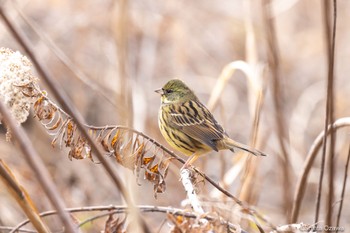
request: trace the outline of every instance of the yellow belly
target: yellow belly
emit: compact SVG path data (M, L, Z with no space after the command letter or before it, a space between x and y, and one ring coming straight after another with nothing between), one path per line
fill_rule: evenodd
M161 133L170 146L188 156L192 156L195 152L198 156L199 155L206 153L212 150L212 148L188 136L179 130L170 126L172 125L162 119L162 117L159 117L159 121L158 122ZM162 111L160 110L159 114L162 114Z

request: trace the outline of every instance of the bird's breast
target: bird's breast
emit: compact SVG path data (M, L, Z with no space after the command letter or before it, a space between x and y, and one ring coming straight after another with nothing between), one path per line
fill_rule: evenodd
M171 109L166 106L162 106L159 111L158 123L161 133L167 142L175 149L181 152L186 155L190 156L196 152L198 154L203 154L207 152L212 150L210 147L194 139L183 132L179 129L174 127L174 122L172 122L170 114Z

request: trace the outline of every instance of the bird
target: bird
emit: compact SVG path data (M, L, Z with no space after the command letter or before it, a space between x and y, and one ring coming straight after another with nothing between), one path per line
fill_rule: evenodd
M207 108L198 98L192 90L180 79L171 79L160 89L154 91L161 95L161 105L158 114L158 121L160 132L170 146L189 157L181 169L187 169L202 155L212 151L216 151L228 149L233 152L236 148L250 153L256 156L266 156L266 154L248 146L231 139L220 124L216 120L211 112Z

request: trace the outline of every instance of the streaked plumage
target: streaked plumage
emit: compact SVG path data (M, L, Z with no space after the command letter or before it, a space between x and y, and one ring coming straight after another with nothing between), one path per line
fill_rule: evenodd
M161 106L159 112L159 128L166 141L175 149L187 155L192 157L186 161L185 167L194 162L199 156L212 150L218 151L221 150L228 149L232 151L236 148L244 150L257 156L266 156L261 152L230 139L220 124L215 119L208 109L201 103L194 93L185 83L178 79L173 79L168 82L160 89L155 91L161 94Z

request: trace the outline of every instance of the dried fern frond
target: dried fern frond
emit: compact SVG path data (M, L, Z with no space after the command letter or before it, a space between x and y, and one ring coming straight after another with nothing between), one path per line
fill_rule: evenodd
M151 182L154 186L154 194L162 193L166 190L166 185L165 181L170 163L173 157L158 143L153 139L142 133L126 127L120 126L114 126L96 127L86 125L90 133L101 147L105 151L106 155L113 156L119 164L134 171L138 179L142 173L143 178ZM17 87L22 88L22 93L26 96L33 99L33 107L35 116L44 127L49 135L53 136L52 146L59 145L60 148L65 147L69 149L68 156L69 160L76 159L83 159L88 158L93 161L91 146L81 134L72 118L48 98L46 92L40 90L37 86L32 83L28 83Z
M108 126L100 127L85 125L91 135L105 152L105 154L115 158L116 162L133 171L138 179L142 177L153 184L155 199L158 193L163 193L166 189L166 178L170 164L174 159L184 163L185 161L153 139L139 131L123 126ZM83 159L88 158L93 161L92 151L91 146L79 131L73 119L65 112L47 97L47 93L40 90L34 83L28 83L19 86L24 94L33 100L34 111L34 115L45 128L49 135L53 136L52 146L59 145L60 148L65 147L69 149L68 156L69 159ZM204 174L200 173L197 169L193 169L199 174L220 191L232 199L242 208L246 210L251 215L256 216L264 222L268 223L275 230L274 225L270 223L260 214L242 202L227 191L223 189L211 179Z

